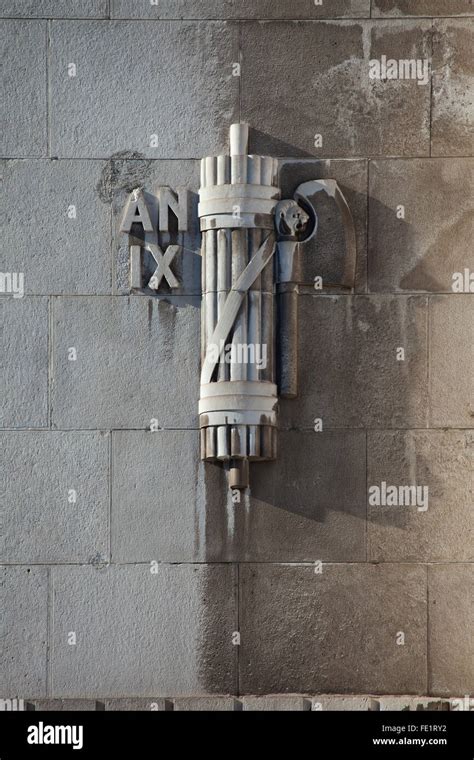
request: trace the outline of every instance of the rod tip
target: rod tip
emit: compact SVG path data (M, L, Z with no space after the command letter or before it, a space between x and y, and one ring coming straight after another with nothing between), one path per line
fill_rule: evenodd
M230 126L230 155L248 155L248 145L249 125L246 123L235 123Z
M245 490L249 485L249 463L248 459L237 459L235 460L231 460L228 472L229 489Z

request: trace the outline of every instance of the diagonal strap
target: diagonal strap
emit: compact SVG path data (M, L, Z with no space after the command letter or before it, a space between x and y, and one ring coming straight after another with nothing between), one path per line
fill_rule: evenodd
M276 247L275 235L273 231L265 240L258 250L252 257L250 261L233 286L226 299L222 312L208 344L223 347L229 335L245 296L251 286L263 270L274 254ZM207 384L211 382L212 375L220 356L216 357L214 351L212 360L207 352L203 365L201 375L201 384Z

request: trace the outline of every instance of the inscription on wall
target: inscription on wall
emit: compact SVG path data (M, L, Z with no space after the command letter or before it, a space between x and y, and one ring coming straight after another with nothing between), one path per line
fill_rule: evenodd
M172 290L181 286L171 266L174 260L183 254L183 247L178 243L170 241L188 230L190 194L186 188L179 188L175 191L168 187L159 187L154 195L139 188L132 190L124 210L120 230L129 236L130 258L130 287L135 290L141 290L147 287L155 291L159 290L165 282ZM154 265L149 276L149 264L151 260Z

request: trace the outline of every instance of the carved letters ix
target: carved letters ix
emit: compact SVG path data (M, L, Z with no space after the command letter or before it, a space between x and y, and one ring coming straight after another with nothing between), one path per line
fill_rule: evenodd
M143 278L143 251L147 251L150 257L154 260L156 267L145 285L157 292L164 278L171 288L179 288L179 283L170 266L176 255L182 253L182 246L176 244L168 245L164 250L160 244L160 233L170 233L170 214L176 219L174 227L177 234L188 230L189 191L180 188L175 194L169 187L159 187L156 196L146 193L140 188L132 191L125 208L121 225L121 232L128 233L130 240L130 284L132 289L140 289L144 287Z

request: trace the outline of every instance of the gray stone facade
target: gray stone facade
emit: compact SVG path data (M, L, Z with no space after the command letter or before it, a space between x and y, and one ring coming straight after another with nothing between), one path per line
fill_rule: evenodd
M474 304L473 219L474 162L473 87L474 5L468 0L252 0L161 1L137 0L2 0L0 25L6 68L1 154L2 230L0 272L24 274L24 293L0 292L2 579L6 612L1 643L1 698L23 697L31 709L177 710L448 709L455 699L474 694L473 587ZM321 208L319 237L307 249L299 295L299 396L280 403L279 460L252 466L251 491L234 503L221 469L200 461L198 424L200 316L200 268L197 199L200 157L227 151L228 125L239 120L250 123L250 152L277 156L284 198L308 178L335 177L346 195L356 223L358 263L354 294L337 288L345 246L341 226L331 208ZM181 285L174 293L136 294L129 289L127 240L118 227L127 193L139 186L187 187L191 194L190 228L179 236L183 251L172 265ZM383 57L430 61L430 82L370 79L369 61ZM383 485L415 489L416 504L384 503ZM312 285L317 275L324 277L321 292ZM461 289L454 286L456 272L464 277Z

